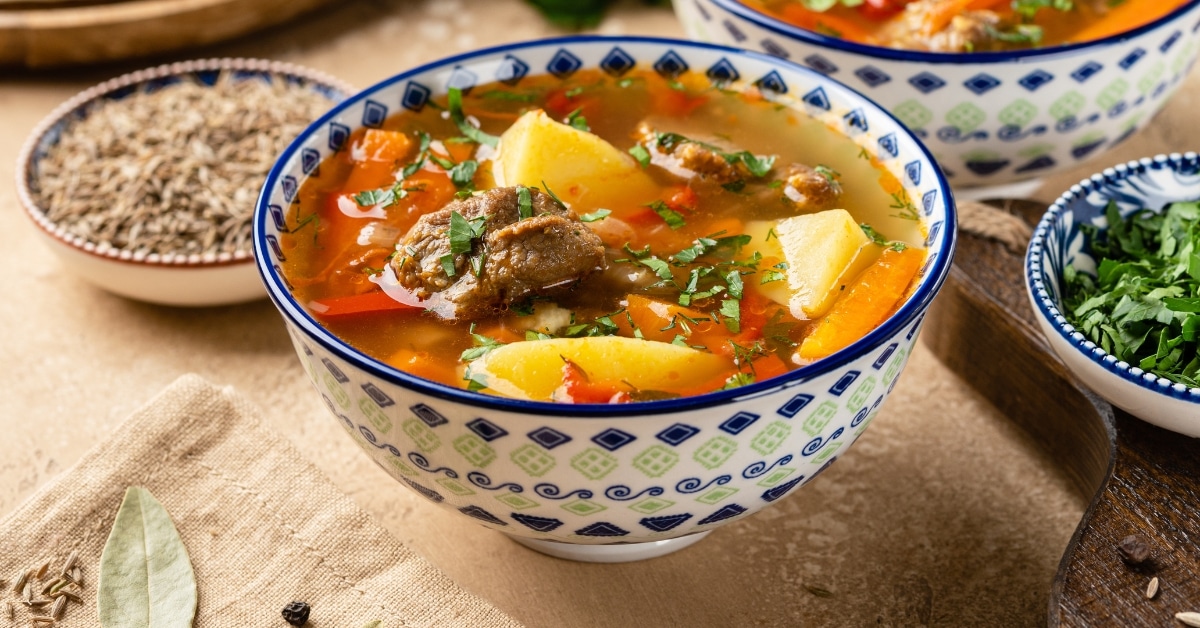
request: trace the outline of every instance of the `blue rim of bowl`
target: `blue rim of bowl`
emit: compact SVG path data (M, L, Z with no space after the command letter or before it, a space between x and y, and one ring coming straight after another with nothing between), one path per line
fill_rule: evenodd
M932 165L937 165L927 147L882 106L836 80L805 67L766 54L702 42L657 37L592 35L542 39L481 49L437 60L399 73L345 99L303 131L277 159L267 177L255 207L252 242L256 253L256 264L271 301L290 322L302 328L308 338L374 376L432 396L483 408L536 415L573 415L579 418L630 417L665 414L719 405L793 387L847 365L872 345L878 345L910 325L919 325L924 312L948 276L957 240L957 216L951 188L938 167L933 168L946 209L944 255L928 269L924 280L898 311L873 331L832 356L769 379L738 388L675 399L617 404L568 404L511 399L448 386L408 374L362 353L323 328L287 290L266 255L265 231L270 193L283 173L283 169L310 136L350 106L387 87L429 70L508 51L586 43L638 43L709 50L729 55L752 58L809 75L829 88L864 102L894 122L898 129L906 133L918 152Z
M1022 62L1035 58L1069 54L1076 51L1116 44L1154 30L1176 19L1200 4L1200 0L1191 0L1165 16L1140 27L1107 37L1092 41L1066 45L1001 52L951 53L904 50L861 44L807 30L786 23L741 3L737 0L710 0L713 4L758 26L785 36L822 47L873 57L901 61L942 64L960 64Z
M1130 161L1114 166L1081 181L1073 186L1051 205L1036 227L1027 250L1024 264L1025 268L1026 289L1030 291L1040 316L1051 324L1058 336L1090 361L1112 374L1141 388L1184 401L1200 404L1200 387L1191 388L1154 375L1140 368L1119 360L1089 340L1064 318L1060 309L1051 299L1045 287L1040 259L1044 250L1043 243L1050 229L1061 222L1062 215L1070 203L1108 185L1149 169L1169 168L1175 170L1186 161L1195 166L1200 159L1200 155L1194 152L1175 153Z

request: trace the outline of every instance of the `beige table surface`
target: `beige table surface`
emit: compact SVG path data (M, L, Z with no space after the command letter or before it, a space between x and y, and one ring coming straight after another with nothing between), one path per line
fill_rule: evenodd
M13 182L16 152L32 126L75 91L152 61L34 75L0 69L0 515L10 512L40 486L53 479L132 411L180 375L193 371L218 384L232 384L339 486L394 534L461 584L530 626L1011 626L1044 624L1047 595L1060 557L1085 505L1032 443L922 348L917 351L873 428L836 465L805 489L751 518L721 528L697 546L658 560L620 565L581 564L545 557L437 507L399 485L360 453L314 395L289 345L281 320L269 302L214 309L174 309L147 305L108 295L64 273L18 209ZM296 62L328 72L361 87L428 60L487 45L560 34L520 0L375 0L341 3L319 15L223 46L177 56L260 56ZM1191 121L1200 89L1195 76L1150 129L1101 159L1098 166L1165 151L1194 149L1199 131ZM671 12L625 1L597 29L604 33L683 35ZM1036 194L1041 200L1088 174L1091 168L1057 177Z

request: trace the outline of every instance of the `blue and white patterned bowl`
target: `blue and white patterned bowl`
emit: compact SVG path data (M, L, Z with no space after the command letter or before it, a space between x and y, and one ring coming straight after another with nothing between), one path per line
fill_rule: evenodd
M1190 388L1156 376L1119 360L1094 344L1067 322L1060 309L1064 268L1070 265L1083 272L1095 273L1096 262L1090 254L1091 238L1080 229L1080 224L1106 228L1105 209L1110 201L1116 201L1123 217L1143 208L1159 211L1172 202L1200 200L1200 156L1194 153L1155 156L1109 168L1075 185L1053 204L1037 226L1025 259L1026 286L1040 326L1054 351L1088 387L1115 405L1155 425L1193 437L1200 437L1200 388Z
M794 27L733 0L675 0L675 10L690 38L762 51L800 63L842 81L880 103L925 142L955 187L992 186L1037 178L1076 167L1126 139L1152 119L1191 68L1200 49L1200 0L1194 0L1162 19L1121 35L1083 44L1014 52L959 54L904 51L859 44Z
M255 243L260 273L287 326L304 367L333 415L381 467L426 498L546 552L586 560L628 560L652 555L695 540L709 530L757 511L810 481L848 448L874 418L910 354L924 313L950 269L956 230L954 203L933 159L900 123L862 96L820 74L765 55L692 42L645 38L577 37L502 46L450 58L401 73L352 97L315 122L279 159L266 182L255 216ZM319 162L340 149L353 129L380 124L392 112L423 107L431 95L498 79L516 82L527 75L548 73L564 77L584 68L598 68L617 77L638 66L673 75L690 67L733 89L755 83L770 100L813 116L842 131L900 179L926 219L931 255L911 299L878 329L832 357L793 372L739 389L682 399L615 405L566 405L499 398L425 381L367 357L321 327L292 296L278 264L284 254L278 243L284 215L305 179L319 176Z

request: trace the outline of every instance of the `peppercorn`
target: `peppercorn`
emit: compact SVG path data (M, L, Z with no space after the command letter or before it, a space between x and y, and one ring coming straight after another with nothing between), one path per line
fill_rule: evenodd
M303 626L308 620L310 613L310 606L306 603L302 601L293 601L285 606L282 611L283 618L290 624L296 626Z
M1118 552L1123 560L1128 564L1133 565L1140 565L1150 559L1151 549L1144 539L1137 535L1130 535L1121 540L1117 547Z

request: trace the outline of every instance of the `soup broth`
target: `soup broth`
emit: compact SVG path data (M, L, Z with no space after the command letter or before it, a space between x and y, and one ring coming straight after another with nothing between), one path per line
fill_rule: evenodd
M759 381L822 358L870 331L903 303L925 258L925 227L900 183L858 145L816 119L769 101L753 89L714 88L705 76L689 72L669 81L652 72L635 70L618 79L596 71L581 71L565 80L550 76L524 78L517 86L495 83L435 99L420 109L390 116L378 129L360 129L304 183L288 215L284 272L297 297L327 329L356 348L396 368L448 385L514 397L579 403L640 401L698 394Z
M867 0L863 2L835 2L823 10L814 10L811 3L800 0L740 0L745 4L806 30L865 44L885 47L950 53L1012 50L1063 45L1097 40L1134 29L1163 17L1185 4L1187 0L1076 0L1064 2L1033 2L1026 0Z

